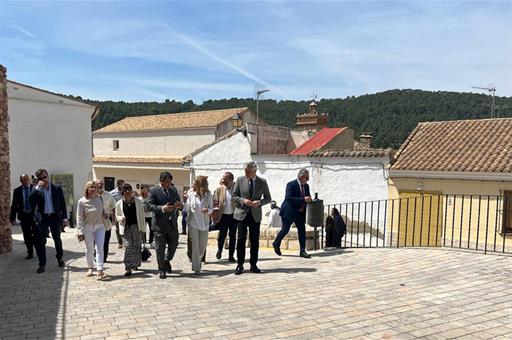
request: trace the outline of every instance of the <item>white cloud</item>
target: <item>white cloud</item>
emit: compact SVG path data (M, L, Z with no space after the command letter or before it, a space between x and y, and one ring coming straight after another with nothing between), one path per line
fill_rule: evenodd
M20 32L26 36L33 39L38 39L38 37L36 35L29 31L19 26L15 25L14 25L11 27Z

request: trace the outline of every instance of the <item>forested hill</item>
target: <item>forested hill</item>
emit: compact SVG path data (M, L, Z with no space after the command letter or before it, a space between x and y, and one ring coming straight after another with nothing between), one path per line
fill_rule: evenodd
M318 112L329 113L329 125L333 127L342 126L349 126L355 130L356 136L364 132L368 132L374 135L373 147L399 147L418 122L463 119L489 118L491 97L483 94L413 90L390 90L385 92L341 99L323 99L318 101ZM209 100L197 105L193 101L181 102L170 100L163 102L124 102L84 100L92 104L100 106L100 113L93 123L93 131L128 116L133 116L228 108L241 107L246 106L256 112L256 101L252 99L233 99ZM299 101L286 100L282 101L268 100L259 100L260 117L270 124L293 127L295 123L296 114L306 112L311 100ZM512 97L496 97L497 114L501 117L512 117Z

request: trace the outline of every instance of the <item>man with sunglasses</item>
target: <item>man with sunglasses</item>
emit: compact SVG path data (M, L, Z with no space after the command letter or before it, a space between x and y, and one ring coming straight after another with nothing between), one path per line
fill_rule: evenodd
M34 220L36 222L35 243L36 252L39 260L39 266L36 273L44 273L46 264L46 239L49 227L55 244L56 256L59 267L64 267L62 242L60 234L62 225L69 226L65 200L63 192L61 187L50 183L47 170L43 169L38 169L35 174L38 180L37 185L31 193L29 199Z
M310 194L309 186L307 183L309 179L309 171L303 167L299 172L296 180L287 183L286 190L285 199L281 207L280 214L282 221L282 227L273 243L273 247L276 254L281 256L280 245L282 240L288 233L292 224L295 223L297 228L300 247L299 257L310 258L310 255L306 251L306 234L305 230L306 204L312 201Z

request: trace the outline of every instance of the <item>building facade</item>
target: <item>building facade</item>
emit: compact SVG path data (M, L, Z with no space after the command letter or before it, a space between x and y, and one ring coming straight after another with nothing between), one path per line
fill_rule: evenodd
M191 175L188 168L182 166L183 158L197 150L227 134L234 129L248 123L253 123L256 119L256 115L246 108L202 111L183 113L129 117L93 132L93 147L94 151L93 164L94 178L103 178L107 189L113 188L116 179L123 179L135 188L143 184L152 185L157 184L160 171L170 171L173 175L175 184L180 192L190 187Z
M92 178L92 168L91 121L99 111L97 107L44 90L16 82L7 80L7 89L9 112L10 179L12 184L12 190L19 185L19 176L25 173L32 176L39 167L47 169L53 180L62 185L66 195L69 210L83 194L83 188L86 181Z
M400 244L409 244L415 239L414 244L427 243L457 245L480 249L497 248L512 252L512 118L488 119L420 123L400 148L390 169L389 190L389 197L395 200L395 206L402 211L400 225L401 235ZM422 224L429 225L432 232L428 235L420 230Z

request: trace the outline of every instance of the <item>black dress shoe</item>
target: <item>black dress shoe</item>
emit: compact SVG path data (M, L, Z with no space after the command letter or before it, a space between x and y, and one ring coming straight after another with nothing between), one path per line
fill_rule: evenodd
M239 275L242 274L244 269L243 270L243 266L237 266L237 267L235 271L235 275Z
M172 267L170 263L171 262L166 262L165 265L165 271L170 274L172 273Z
M25 258L26 260L31 259L33 259L33 254L28 254Z
M166 279L167 276L165 271L160 271L159 274L159 278L162 279Z
M133 275L131 274L133 274L131 270L130 271L126 271L124 275L124 276L128 277Z
M311 258L311 256L307 253L305 251L301 251L299 256L305 258Z
M233 263L237 262L235 258L232 256L230 257L229 257L228 261L232 263Z
M45 267L43 266L41 267L39 267L36 272L39 273L43 273L45 271Z
M217 259L221 259L222 250L218 250L216 254L216 257Z
M58 266L60 267L64 267L65 265L64 261L61 259L59 259L58 262Z
M261 273L261 270L255 265L250 267L250 271L254 273Z
M279 247L278 246L273 244L273 248L275 253L277 254L275 255L281 256L282 254Z

